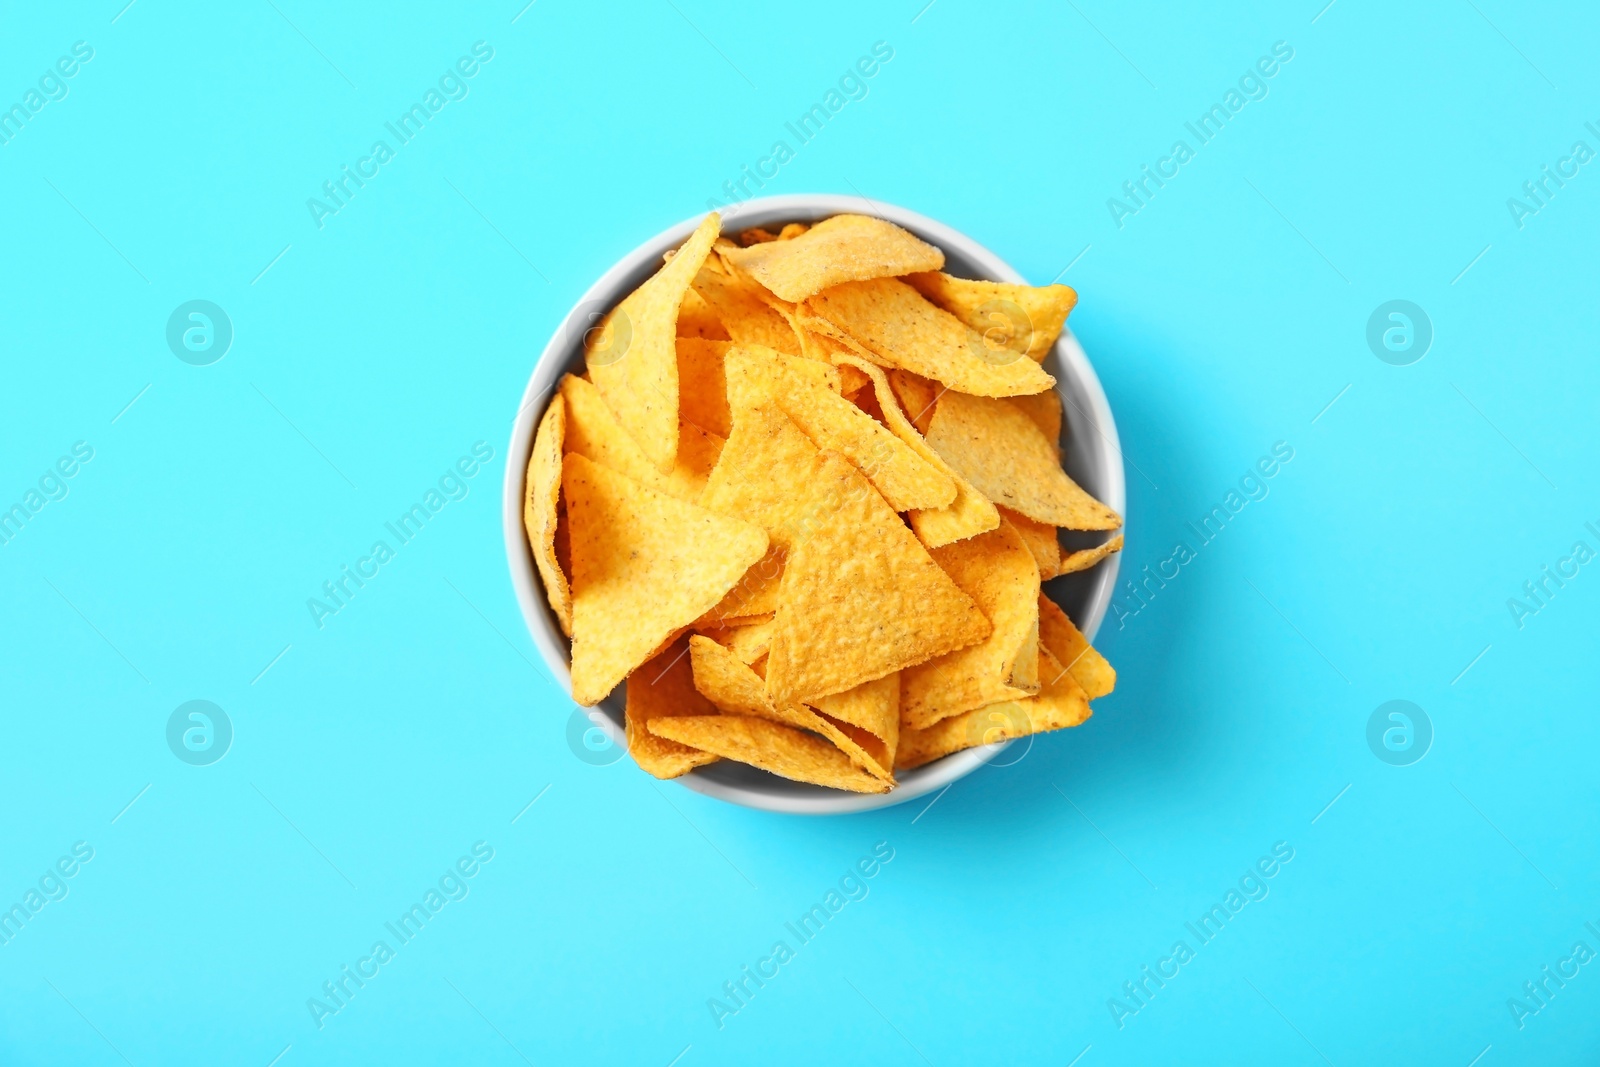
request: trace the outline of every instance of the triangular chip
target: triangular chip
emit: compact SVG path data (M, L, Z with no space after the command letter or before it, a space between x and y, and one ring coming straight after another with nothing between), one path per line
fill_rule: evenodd
M1001 508L1000 512L1006 520L1018 533L1034 557L1042 580L1048 580L1062 573L1062 551L1056 527L1038 522L1010 509Z
M842 396L809 382L793 368L804 361L769 351L735 347L728 352L726 363L729 401L735 410L775 403L817 447L836 451L855 464L897 511L948 506L957 492L953 481L901 439Z
M727 401L724 362L730 342L680 336L676 345L680 384L680 411L683 421L691 423L710 433L726 438L731 430L731 418Z
M566 407L560 394L552 398L538 425L526 473L524 496L524 524L532 554L550 606L564 634L570 637L572 632L572 605L570 587L557 553L556 538L560 522L559 502Z
M912 528L927 547L936 548L995 529L999 524L999 514L994 505L940 458L906 418L892 393L890 379L882 369L859 357L839 354L841 370L847 367L858 370L872 383L878 411L887 427L925 461L950 478L957 490L953 501L945 507L910 511L909 518Z
M698 690L723 712L757 716L816 733L831 742L856 764L876 776L892 783L893 752L880 739L851 725L834 721L810 708L796 704L774 704L767 695L762 678L729 649L706 637L692 636L689 644L694 683Z
M794 330L782 315L761 298L755 286L743 279L723 272L714 258L706 262L694 279L694 288L713 310L731 339L737 344L757 344L792 354L800 355L800 347Z
M949 578L893 510L852 465L835 453L821 452L801 480L826 498L810 533L790 551L779 596L774 638L767 665L767 690L775 703L811 702L984 639L992 628L976 604Z
M716 461L723 443L721 439L694 425L682 425L678 453L671 469L664 473L645 455L634 438L618 423L596 386L570 374L563 377L560 388L567 410L565 450L576 453L658 491L686 501L697 500Z
M716 709L694 686L686 642L680 638L629 675L626 687L625 725L628 752L642 769L658 778L666 779L677 777L696 767L715 762L718 757L663 738L650 732L647 724L662 717L715 714Z
M676 329L678 338L700 338L709 340L728 341L729 336L711 306L691 287L684 294L679 310Z
M1039 602L1040 643L1069 671L1092 700L1113 692L1116 672L1100 653L1094 649L1065 613L1048 597L1041 595Z
M885 677L864 683L844 692L816 699L813 706L830 718L871 735L882 742L887 766L893 767L900 729L899 709L901 692L900 673L896 672Z
M698 503L712 511L754 522L766 529L774 547L787 553L815 521L830 498L817 492L802 479L815 465L819 449L781 409L770 403L735 408L733 430L716 467L712 471Z
M940 396L926 441L949 466L964 476L989 499L1040 522L1059 527L1078 530L1111 530L1121 526L1120 516L1085 492L1062 470L1050 443L1026 415L1005 401L951 391Z
M990 347L1005 347L1041 362L1061 332L1066 318L1077 302L1077 293L1070 287L1057 284L1040 287L956 278L941 272L912 274L905 279L929 300L985 336Z
M911 769L959 750L1079 725L1091 716L1088 697L1068 672L1064 671L1048 651L1041 647L1038 651L1038 671L1043 683L1041 691L1033 697L993 704L942 720L927 729L907 729L902 732L896 758L896 770Z
M971 596L993 625L986 640L907 669L902 674L901 717L911 728L924 729L943 718L1003 700L1025 697L1029 692L1018 681L1038 687L1036 670L1040 579L1032 556L1016 531L1003 522L998 529L933 551L932 556L963 592Z
M937 271L944 264L943 252L890 222L862 215L838 215L822 221L790 240L761 243L727 252L727 258L785 301L796 302L839 283L907 274L917 271Z
M786 554L782 546L769 543L769 548L762 558L752 565L719 602L697 621L697 626L714 625L736 625L753 616L772 614L776 608Z
M1057 570L1057 575L1077 572L1089 569L1110 555L1122 550L1124 541L1123 535L1119 533L1106 542L1093 548L1074 551L1063 556Z
M725 715L657 718L651 722L652 732L688 746L760 768L788 779L862 793L883 793L891 789L891 784L858 767L841 750L814 735L761 717Z
M913 373L895 368L887 371L887 376L893 391L908 419L920 434L926 435L929 423L932 418L938 396L945 390L943 386Z
M1061 451L1060 441L1063 417L1061 395L1052 389L1036 394L1006 398L1006 402L1019 409L1035 423L1051 445L1059 462Z
M992 362L982 336L928 301L907 284L891 277L862 282L845 282L808 298L805 307L859 343L878 364L908 370L969 394L996 397L1037 393L1054 385L1054 379L1031 360L1010 352L1011 358Z
M572 559L573 628L572 669L573 700L585 706L596 704L676 630L689 625L718 602L767 548L768 537L759 526L722 516L656 491L572 452L565 457L562 489L567 501Z
M707 256L720 228L720 217L712 211L667 264L605 316L599 328L592 331L585 351L588 373L619 422L661 472L671 471L677 453L679 422L679 387L676 352L676 324L683 296Z

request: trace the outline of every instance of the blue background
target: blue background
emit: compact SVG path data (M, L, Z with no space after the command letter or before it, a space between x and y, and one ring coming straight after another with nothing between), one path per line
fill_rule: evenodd
M818 3L777 9L707 0L357 5L99 1L0 7L0 104L18 100L78 40L95 55L0 151L4 219L0 506L10 507L78 440L95 455L0 553L5 742L0 760L0 905L19 899L79 840L95 854L0 952L0 1059L8 1064L729 1063L1580 1063L1600 1049L1600 970L1588 965L1521 1027L1506 1002L1600 925L1594 688L1600 568L1590 563L1520 626L1506 603L1600 524L1593 246L1600 194L1592 163L1519 227L1506 199L1595 134L1594 7L1459 0L1191 6ZM1105 382L1127 452L1129 574L1154 564L1280 440L1295 459L1139 613L1100 635L1121 683L1087 723L962 780L937 799L833 820L780 817L726 806L568 747L569 702L539 666L507 581L498 510L505 441L535 356L580 292L638 241L699 210L783 137L796 152L764 192L851 192L913 208L972 234L1040 284L1059 278L1082 294L1071 321ZM305 606L479 440L495 459L321 630ZM480 39L494 58L321 229L305 206ZM320 1030L306 1005L479 840L495 857ZM720 1030L707 1006L880 841L895 858ZM1119 1027L1107 1002L1152 965L1278 841L1295 851L1255 901ZM236 733L225 760L190 767L166 746L167 717L192 698L225 708ZM192 298L224 307L236 336L220 363L189 366L164 341L168 315ZM1367 347L1367 317L1391 298L1425 308L1435 335L1422 361L1393 367ZM1424 708L1435 737L1421 762L1391 767L1367 747L1368 716L1393 698ZM880 40L894 57L803 147L784 130ZM1294 55L1208 145L1185 130L1280 40ZM1120 228L1106 202L1182 137L1196 156Z

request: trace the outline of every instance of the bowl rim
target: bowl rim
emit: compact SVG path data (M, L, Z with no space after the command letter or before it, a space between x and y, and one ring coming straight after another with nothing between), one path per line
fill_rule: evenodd
M659 265L665 252L680 246L706 216L702 211L659 232L623 256L585 291L561 320L534 364L507 443L502 501L502 526L512 585L531 639L552 675L571 697L569 645L546 601L525 534L523 516L525 477L535 429L545 407L538 402L551 392L574 354L574 346L597 314L609 310L634 288L627 283L652 263ZM941 222L885 201L835 194L801 193L751 199L720 209L725 232L735 218L739 229L801 219L814 221L842 213L870 215L890 221L977 266L980 274L991 281L1031 284L1003 259L970 237ZM1020 739L958 751L910 772L887 794L858 794L840 791L809 795L785 795L718 781L691 772L672 780L699 793L745 807L786 814L845 814L891 807L945 788L993 759ZM1106 482L1100 498L1126 519L1126 483L1117 428L1103 386L1070 327L1064 327L1051 355L1073 370L1088 403L1083 414L1109 445L1098 473ZM1095 568L1085 616L1077 625L1092 641L1109 607L1122 555L1114 553ZM597 707L585 709L573 704L626 752L622 728Z

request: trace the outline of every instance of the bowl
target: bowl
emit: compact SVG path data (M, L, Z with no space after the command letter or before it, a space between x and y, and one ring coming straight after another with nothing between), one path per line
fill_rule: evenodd
M569 645L545 599L523 528L523 499L525 472L537 423L562 374L584 370L582 336L600 317L661 267L663 254L681 245L704 216L696 215L662 231L624 256L591 287L565 317L533 367L507 446L503 504L504 537L513 587L533 641L552 675L570 690ZM1031 737L964 750L898 775L899 786L885 794L857 794L785 779L726 759L690 772L675 780L695 792L752 808L792 814L840 814L892 806L944 788L1015 745L1031 744ZM1064 466L1071 477L1095 497L1125 516L1125 481L1117 432L1107 398L1080 344L1067 328L1042 364L1055 378L1063 403ZM775 230L788 221L813 222L841 213L873 215L895 223L945 252L947 273L969 278L1026 284L1026 280L1002 259L970 237L920 214L878 201L828 194L800 194L751 199L723 216L729 232L759 226ZM1090 570L1046 582L1047 592L1092 640L1110 603L1118 570L1119 552ZM623 687L587 713L619 745L625 747Z

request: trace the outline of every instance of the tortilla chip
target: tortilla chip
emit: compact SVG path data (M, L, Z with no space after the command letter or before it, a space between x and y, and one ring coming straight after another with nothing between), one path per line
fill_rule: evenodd
M749 624L739 626L729 631L729 639L725 646L739 659L746 664L753 664L768 654L774 626L772 618L767 618L763 621L752 620Z
M1072 552L1063 557L1056 573L1058 575L1077 572L1089 569L1111 554L1122 550L1124 541L1123 535L1119 533L1103 544L1087 549Z
M1062 551L1056 528L1036 521L1010 509L1000 508L1000 513L1018 533L1034 557L1042 580L1048 580L1062 573Z
M737 347L730 349L726 362L729 400L736 413L762 404L776 404L817 447L836 451L856 465L897 511L948 506L957 494L953 481L896 435L837 393L820 387L792 371L798 360L770 351ZM772 479L771 471L761 475Z
M553 397L538 425L526 472L524 496L524 524L531 551L550 606L564 634L570 637L572 632L572 603L569 583L557 552L556 539L560 523L559 497L561 486L561 468L566 419L566 404L559 394Z
M859 472L840 455L822 451L798 480L825 500L809 533L790 552L782 583L767 671L767 690L776 703L810 702L985 639L992 628L976 603L941 570L913 534Z
M910 728L925 729L941 719L999 701L1022 698L1030 694L1015 682L1019 680L1037 688L1038 607L1040 578L1032 556L1016 531L1003 522L996 530L932 551L933 558L958 586L974 600L993 625L990 635L984 641L906 669L902 676L901 717Z
M689 625L716 604L768 547L767 534L758 526L719 515L651 489L573 452L564 459L562 491L566 496L571 538L573 613L572 684L574 701L585 706L596 704L641 663L675 630Z
M733 431L699 501L701 506L718 513L757 523L767 531L773 547L787 553L819 516L828 499L799 479L814 466L819 449L776 405L735 408Z
M831 719L877 738L883 745L886 766L893 767L900 729L899 711L901 688L899 671L881 678L864 683L844 692L817 699L814 706Z
M1091 716L1088 698L1069 673L1065 672L1047 650L1041 647L1038 654L1038 670L1041 677L1048 680L1037 696L993 704L942 720L926 730L906 729L902 733L896 759L896 770L912 769L959 750L1079 725Z
M760 345L790 354L800 355L800 345L788 320L761 298L758 287L745 280L716 268L714 258L706 262L694 279L694 287L713 310L734 343L744 345Z
M783 547L769 543L769 548L762 558L750 567L734 586L716 605L697 621L696 626L715 625L740 625L753 616L772 614L776 609L786 555Z
M640 767L657 778L667 779L677 777L696 767L715 762L718 757L658 736L648 730L649 723L661 717L716 714L716 709L694 686L686 642L680 639L631 673L627 679L625 716L626 738L629 753Z
M1061 455L1061 435L1063 412L1060 394L1052 389L1036 394L1006 398L1006 402L1019 409L1033 421L1050 443L1058 461Z
M839 283L907 274L916 271L937 271L944 263L944 253L890 222L861 215L840 215L824 220L792 239L758 244L729 252L727 258L781 298L795 303Z
M684 293L676 325L676 333L679 338L687 337L727 341L729 336L711 306L691 287Z
M913 373L895 368L888 371L887 376L895 396L908 419L921 435L925 436L934 411L938 395L944 391L943 386Z
M789 779L861 793L884 793L892 786L855 765L842 751L813 735L766 719L736 715L663 717L650 722L652 732L680 743L768 771Z
M1048 597L1041 595L1039 602L1040 645L1047 649L1074 678L1092 700L1113 692L1116 676L1115 671L1100 653L1094 649L1065 613Z
M994 505L941 459L907 420L892 394L889 377L878 367L857 357L840 355L841 370L847 366L858 370L872 382L877 410L890 430L910 447L918 456L952 480L957 490L953 502L942 508L910 511L908 520L919 538L928 548L936 548L995 529L1001 519Z
M682 424L680 431L679 449L673 467L666 473L661 472L617 421L595 385L569 374L563 377L559 388L567 407L565 449L609 468L659 492L690 502L697 500L720 453L724 440L692 424Z
M778 235L778 239L783 240L788 240L801 235L808 231L809 227L808 224L795 222L791 222L783 226Z
M991 500L1037 521L1059 527L1078 530L1111 530L1121 526L1120 516L1085 492L1062 471L1053 449L1035 424L1018 409L1003 401L951 391L940 397L926 441L946 462Z
M736 239L738 244L743 247L747 247L756 244L779 240L779 235L760 227L755 227L743 231L738 234Z
M989 347L1003 346L1041 362L1060 334L1066 318L1077 302L1077 293L1070 287L1057 284L1040 287L956 278L941 272L910 274L904 279L930 301L985 336Z
M725 354L730 346L730 342L680 336L676 345L680 383L680 413L683 420L726 439L731 429L731 417L727 401L724 367Z
M618 421L660 472L671 472L677 454L679 423L679 388L675 342L677 316L686 290L705 260L720 229L720 216L712 211L667 264L606 315L599 329L591 331L585 354L589 375Z
M878 364L908 370L969 394L996 397L1036 393L1051 387L1055 380L1031 360L1019 357L995 363L986 358L983 338L948 313L928 302L914 288L895 278L879 278L871 281L847 282L822 291L806 301L806 307L863 346Z
M819 734L832 743L854 763L876 776L893 784L892 754L879 739L852 726L836 722L806 706L776 704L768 698L762 677L727 649L707 637L690 637L689 647L695 687L722 712L756 716Z

